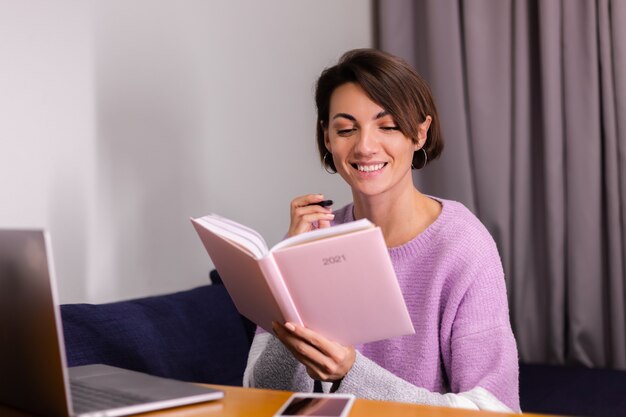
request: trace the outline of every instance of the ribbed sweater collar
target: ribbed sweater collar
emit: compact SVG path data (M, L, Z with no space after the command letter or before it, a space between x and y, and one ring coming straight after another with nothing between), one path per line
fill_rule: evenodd
M401 261L414 258L418 254L422 253L430 247L437 238L441 230L453 215L454 205L449 201L428 196L442 205L442 209L437 219L422 232L406 243L389 249L391 258ZM338 219L340 223L350 222L355 220L354 215L354 208L353 203L350 203L340 210L346 216L341 220Z

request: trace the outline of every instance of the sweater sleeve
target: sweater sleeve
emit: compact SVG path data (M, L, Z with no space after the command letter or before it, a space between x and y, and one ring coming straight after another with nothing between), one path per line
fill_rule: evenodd
M303 392L313 392L313 380L307 373L305 367L300 363L293 356L275 336L266 332L259 332L255 336L249 352L247 366L244 372L243 383L244 387L250 387Z
M335 393L351 393L360 398L376 400L405 402L436 406L440 406L480 410L485 410L501 412L509 412L513 411L485 389L477 387L465 392L443 394L429 391L411 384L393 374L357 352L357 358L352 368L344 378ZM370 382L376 380L376 385Z
M520 411L519 402L519 363L516 344L510 323L504 276L500 262L481 263L475 271L474 277L464 291L457 293L443 321L441 346L443 355L448 360L444 364L449 378L450 388L452 392L464 392L478 386L489 392L514 411Z

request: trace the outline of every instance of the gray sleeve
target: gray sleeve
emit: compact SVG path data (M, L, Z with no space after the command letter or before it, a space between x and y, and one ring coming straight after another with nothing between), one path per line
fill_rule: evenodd
M255 336L249 353L248 362L244 375L244 386L281 390L285 390L301 392L313 392L313 380L307 373L305 367L300 363L293 356L276 337L268 333L260 333Z
M357 351L356 360L351 369L341 382L335 392L340 393L350 393L362 398L375 400L394 401L440 406L497 411L504 412L512 411L502 403L493 395L486 390L480 387L475 388L468 392L456 394L452 393L443 394L429 391L423 388L418 387L398 377L367 358Z

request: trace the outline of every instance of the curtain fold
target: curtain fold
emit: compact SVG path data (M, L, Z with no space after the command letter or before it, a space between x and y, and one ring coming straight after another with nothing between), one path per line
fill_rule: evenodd
M626 286L624 280L619 278L626 276L624 261L626 254L626 242L623 237L626 215L626 166L624 136L626 136L626 76L626 45L618 40L626 40L626 31L622 19L626 18L626 2L611 2L603 0L598 2L598 29L600 62L600 91L602 114L602 131L604 135L603 158L605 163L604 168L604 182L602 192L603 203L606 208L606 217L602 227L606 237L605 245L607 254L606 263L607 311L607 322L605 326L607 333L612 336L610 342L606 347L608 357L620 357L614 352L626 352L626 327L620 317L626 317ZM626 368L626 359L621 356L617 365L622 368Z
M626 254L626 49L626 2L606 0L529 1L509 0L404 0L377 3L378 47L407 59L430 83L439 109L446 145L442 158L414 177L418 188L427 193L462 201L479 216L498 244L506 274L512 322L523 362L572 363L601 367L626 368L626 275L624 261Z

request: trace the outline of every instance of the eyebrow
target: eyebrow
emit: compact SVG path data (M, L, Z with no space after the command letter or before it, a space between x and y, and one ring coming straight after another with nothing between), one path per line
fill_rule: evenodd
M337 114L333 116L332 120L334 120L338 118L344 118L352 121L356 121L356 118L353 116L349 114L345 113L337 113Z
M352 121L356 121L355 117L349 114L345 113L337 113L337 114L333 116L332 120L334 120L338 118L344 118ZM377 120L386 116L390 114L386 111L380 111L373 119L373 120Z

